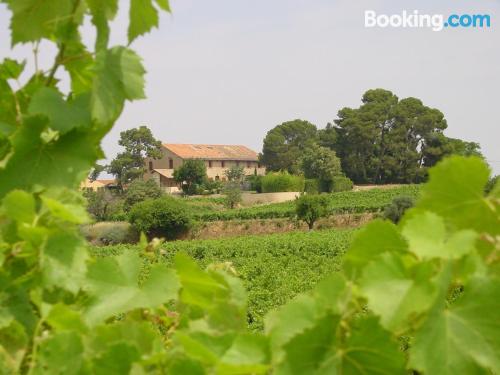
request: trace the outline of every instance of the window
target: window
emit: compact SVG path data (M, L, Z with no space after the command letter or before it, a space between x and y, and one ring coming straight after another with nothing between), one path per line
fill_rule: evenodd
M236 166L239 167L240 163L239 161L236 161Z
M149 171L152 171L153 169L153 162L151 161L149 161Z
M259 162L257 165L258 168L261 168L261 164Z
M212 161L209 160L208 163L208 167L211 168L212 168Z
M221 167L224 168L225 168L225 161L221 161Z
M173 163L173 159L169 158L169 169L173 169L174 168Z
M247 168L251 168L251 162L249 161L248 160L246 164Z

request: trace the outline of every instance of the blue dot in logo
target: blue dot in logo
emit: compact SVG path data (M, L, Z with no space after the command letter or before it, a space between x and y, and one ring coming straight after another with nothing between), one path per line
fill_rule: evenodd
M444 25L444 27L448 27L449 25L447 21Z

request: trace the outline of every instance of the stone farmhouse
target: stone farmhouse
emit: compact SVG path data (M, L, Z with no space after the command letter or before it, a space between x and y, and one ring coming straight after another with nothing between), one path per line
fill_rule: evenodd
M87 179L83 181L80 185L80 189L83 190L88 190L97 191L107 189L111 189L116 187L116 181L113 179L99 179L93 180L93 181L88 178Z
M172 193L179 191L179 185L173 180L173 171L182 165L185 160L196 159L204 161L207 168L208 179L226 181L225 171L234 166L240 166L244 168L244 173L248 176L256 174L261 175L265 175L265 168L259 164L257 153L245 146L239 145L213 145L191 144L162 144L162 157L159 159L146 158L146 172L144 176L144 180L154 179L165 192Z

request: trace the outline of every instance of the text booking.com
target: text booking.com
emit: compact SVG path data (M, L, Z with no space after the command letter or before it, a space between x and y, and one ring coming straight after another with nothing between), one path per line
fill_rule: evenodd
M491 16L487 14L452 14L448 16L440 14L421 14L418 10L410 11L403 11L399 14L377 14L377 12L372 10L367 10L365 13L365 27L368 28L378 27L383 28L391 27L396 28L429 28L435 31L441 31L447 28L491 28Z

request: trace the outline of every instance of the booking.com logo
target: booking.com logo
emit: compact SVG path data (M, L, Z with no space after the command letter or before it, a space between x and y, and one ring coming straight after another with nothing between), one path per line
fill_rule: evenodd
M491 27L491 16L487 14L453 14L447 17L440 14L421 14L417 9L412 12L404 11L400 14L394 14L390 15L384 14L378 14L372 10L367 10L365 13L365 27L368 28L378 27L383 28L389 27L398 28L430 28L435 31L441 31L447 28L487 28Z

